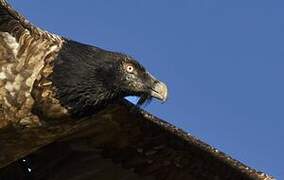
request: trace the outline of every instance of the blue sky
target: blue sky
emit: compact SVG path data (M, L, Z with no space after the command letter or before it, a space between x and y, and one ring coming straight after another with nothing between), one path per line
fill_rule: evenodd
M168 84L170 91L170 97L167 103L163 104L154 102L147 106L147 110L185 130L245 163L255 168L266 172L280 179L284 179L284 140L284 82L284 1L276 0L240 0L236 1L218 0L135 0L104 0L82 1L53 0L45 1L31 0L27 1L15 0L10 0L11 3L35 24L45 29L76 40L108 49L127 53L135 57L154 75Z

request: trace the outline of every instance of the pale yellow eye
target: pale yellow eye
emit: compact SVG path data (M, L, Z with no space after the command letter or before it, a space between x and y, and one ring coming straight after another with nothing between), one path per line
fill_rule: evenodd
M127 65L126 70L128 71L126 72L132 73L134 71L134 67L131 65Z

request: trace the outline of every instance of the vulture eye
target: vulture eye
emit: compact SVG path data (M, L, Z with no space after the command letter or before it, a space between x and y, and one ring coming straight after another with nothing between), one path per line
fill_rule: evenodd
M128 65L126 66L126 70L128 73L132 73L134 70L134 69L133 65Z

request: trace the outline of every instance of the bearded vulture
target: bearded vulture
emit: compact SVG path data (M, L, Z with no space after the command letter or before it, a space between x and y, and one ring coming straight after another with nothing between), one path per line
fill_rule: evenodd
M4 0L0 0L0 146L0 180L19 180L23 179L46 180L86 180L90 179L105 180L211 180L274 179L270 176L245 165L168 123L146 112L124 99L125 96L133 95L140 97L139 105L153 98L165 101L168 95L167 85L153 77L146 69L133 58L121 53L108 51L97 47L80 43L45 31L33 25L17 12Z

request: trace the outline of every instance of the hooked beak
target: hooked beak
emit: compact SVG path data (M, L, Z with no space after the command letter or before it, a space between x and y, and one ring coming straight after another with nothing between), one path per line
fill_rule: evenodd
M153 87L151 89L151 96L155 98L156 98L161 101L164 102L167 100L168 96L168 89L166 85L165 83L164 85L164 83L157 80L156 80Z
M150 95L155 98L163 102L165 102L167 100L168 96L168 89L166 85L162 82L158 80L152 75L148 72L147 73L149 76L152 82L152 85L150 89Z
M147 89L147 93L142 95L139 100L137 104L140 105L144 104L147 100L151 100L151 97L155 98L163 102L165 102L167 100L168 96L168 89L165 83L162 82L158 80L148 72L147 71L147 75L149 79L148 83L145 84L148 84Z

